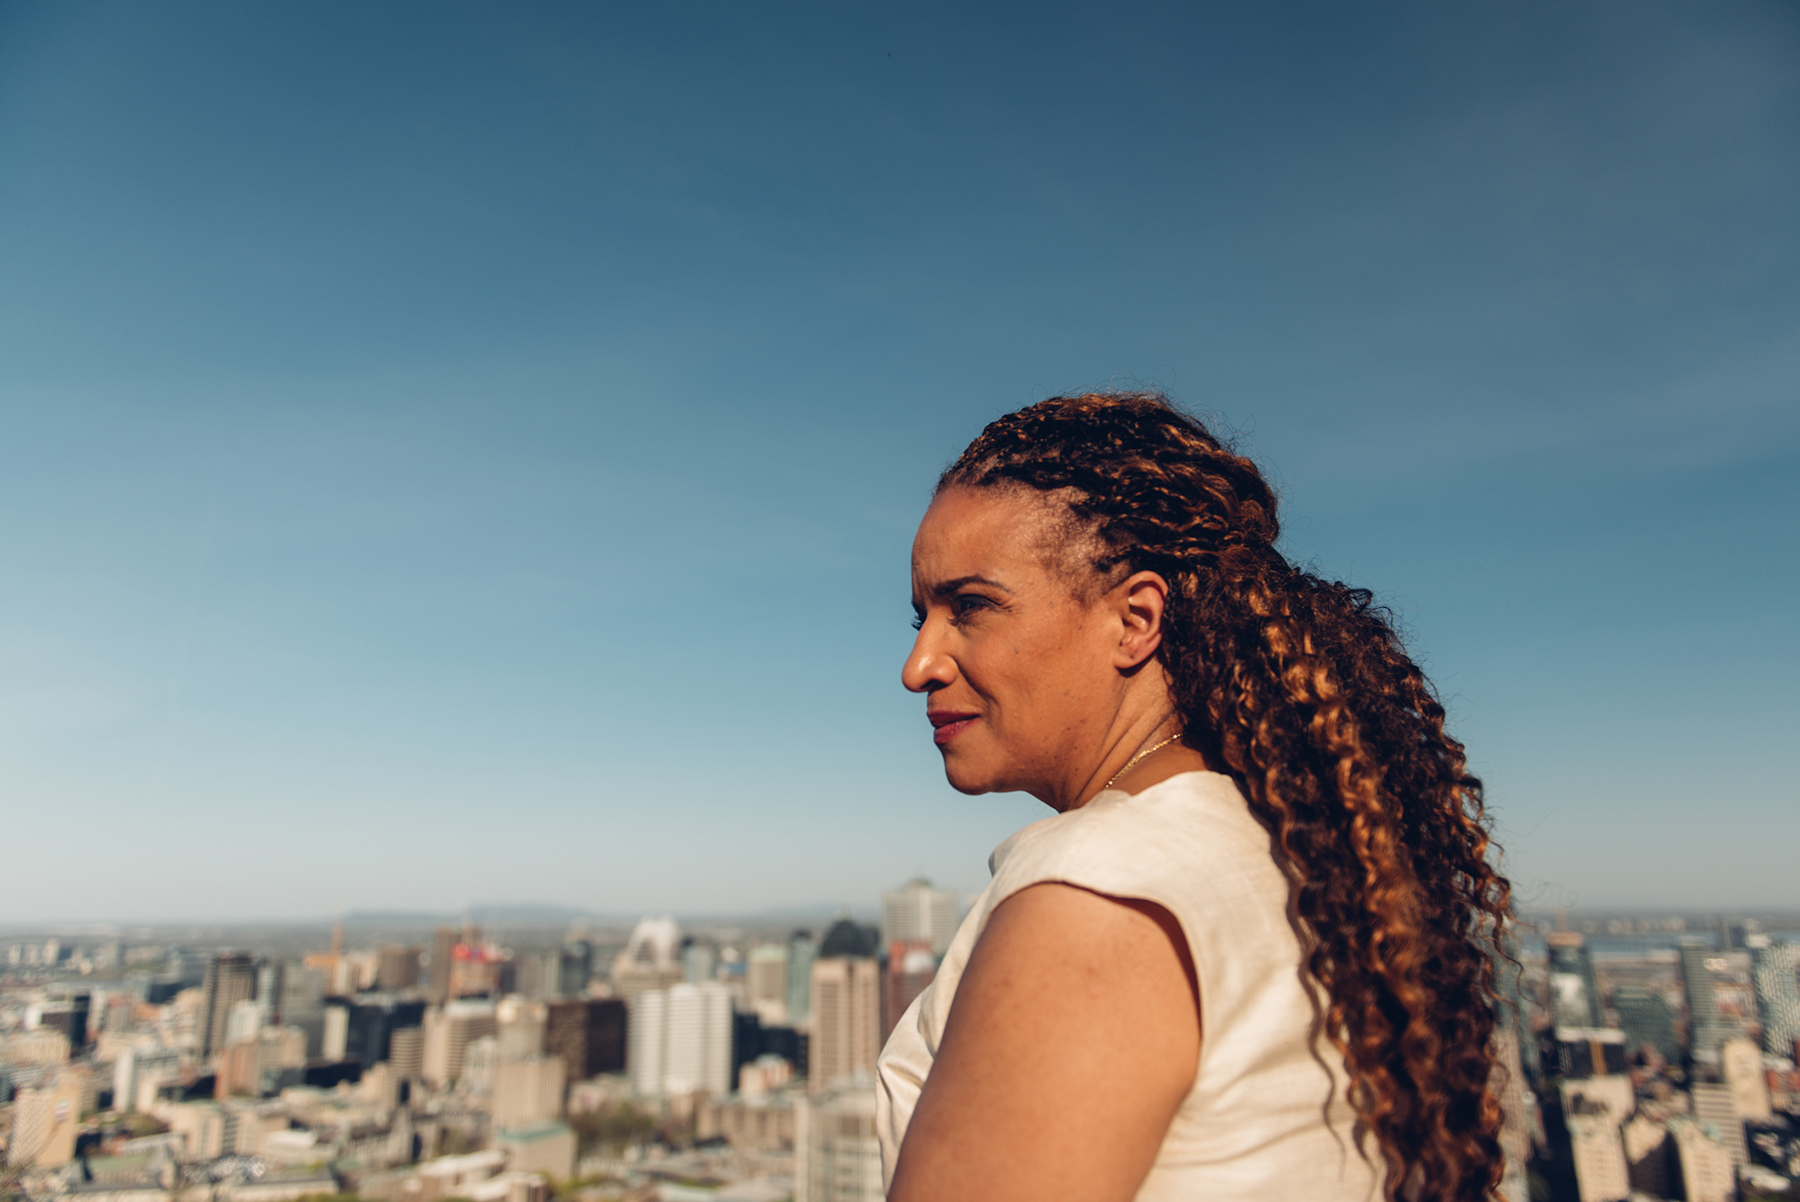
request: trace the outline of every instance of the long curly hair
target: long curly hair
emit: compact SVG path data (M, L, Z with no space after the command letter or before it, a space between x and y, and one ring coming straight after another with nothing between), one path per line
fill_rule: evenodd
M1497 959L1507 920L1511 886L1489 862L1491 843L1480 781L1467 771L1463 746L1445 731L1445 710L1371 592L1326 580L1293 565L1277 549L1276 496L1257 468L1155 392L1055 397L992 422L943 475L937 487L1023 487L1066 505L1073 545L1092 549L1090 582L1154 570L1170 584L1160 651L1187 744L1237 780L1288 878L1311 973L1321 987L1324 1034L1346 1059L1350 1103L1378 1144L1392 1191L1425 1200L1490 1199L1501 1177L1500 1108L1491 1088Z

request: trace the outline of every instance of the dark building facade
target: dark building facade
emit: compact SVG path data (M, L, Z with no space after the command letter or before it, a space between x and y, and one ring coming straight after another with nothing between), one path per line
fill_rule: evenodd
M578 999L548 1003L544 1042L546 1055L560 1057L564 1062L569 1082L580 1081L599 1074L623 1072L625 1067L626 1039L626 1006L622 999Z

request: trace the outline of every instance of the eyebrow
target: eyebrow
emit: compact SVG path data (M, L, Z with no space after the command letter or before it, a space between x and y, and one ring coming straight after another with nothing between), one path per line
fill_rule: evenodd
M1004 584L977 574L971 574L937 583L931 587L930 592L937 597L953 593L969 584L979 584L1009 592L1011 591Z

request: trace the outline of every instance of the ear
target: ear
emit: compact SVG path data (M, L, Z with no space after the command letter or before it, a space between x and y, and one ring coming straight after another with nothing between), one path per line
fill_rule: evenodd
M1122 671L1134 670L1152 658L1161 645L1163 634L1163 617L1169 590L1167 582L1159 573L1141 570L1116 586L1113 593L1120 622L1120 638L1113 657L1114 666Z

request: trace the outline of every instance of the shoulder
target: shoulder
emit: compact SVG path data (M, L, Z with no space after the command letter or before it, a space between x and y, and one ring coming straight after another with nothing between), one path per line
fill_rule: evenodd
M995 901L1040 881L1060 881L1114 896L1138 897L1168 905L1171 891L1180 896L1224 878L1277 875L1267 833L1251 814L1241 791L1229 777L1207 771L1180 774L1137 794L1104 793L1084 807L1034 823L1003 843L991 857Z

